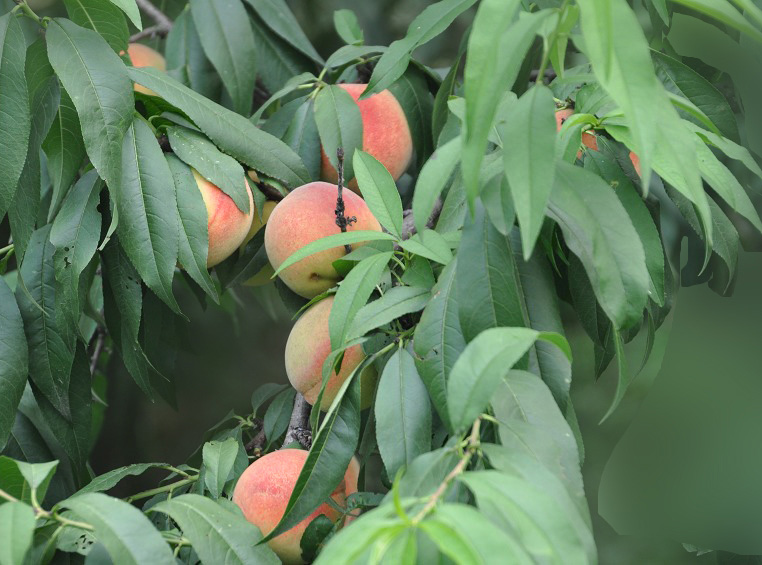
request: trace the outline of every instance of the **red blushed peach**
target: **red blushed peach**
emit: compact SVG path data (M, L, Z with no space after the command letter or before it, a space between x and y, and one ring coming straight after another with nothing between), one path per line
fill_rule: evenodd
M209 249L207 259L207 267L211 268L224 260L240 247L251 226L253 217L255 213L251 189L246 181L246 187L249 199L249 213L245 214L239 209L231 198L215 185L200 176L196 170L192 169L193 176L202 195L207 210L208 222Z
M292 254L306 245L325 236L341 233L336 221L335 211L338 192L337 186L324 182L313 182L295 189L276 205L269 218L265 230L265 247L270 263L276 270ZM279 275L283 282L296 293L307 298L312 298L334 286L340 277L331 263L345 255L344 247L340 246L311 255L283 270ZM343 191L346 217L355 217L357 221L348 226L347 231L367 230L381 231L381 227L361 197L350 191Z
M257 526L264 535L270 534L282 517L299 475L307 459L308 452L297 449L282 449L268 454L256 460L246 469L237 482L232 499L235 504L239 506L247 520ZM302 564L300 543L303 534L310 522L321 513L334 522L340 519L341 513L326 502L321 505L311 514L289 530L271 540L267 543L285 564ZM346 486L344 480L333 492L331 499L342 508L346 505Z
M255 236L258 231L264 227L276 205L276 202L270 201L266 201L263 207L261 221L258 212L255 207L252 223L248 233L240 247L241 252L245 248L246 244ZM274 272L272 267L268 262L259 272L243 283L246 286L261 286L271 282L271 278Z
M152 67L162 71L166 71L166 62L164 57L157 51L145 45L137 43L130 43L127 50L134 67ZM148 89L141 85L135 84L134 89L138 92L144 93L150 95L157 95L152 90Z
M301 393L311 405L315 403L321 388L323 363L331 352L329 329L329 315L335 298L331 296L308 308L294 326L288 338L285 350L285 367L289 380L294 388ZM345 350L339 373L333 372L327 383L320 407L323 411L328 409L342 384L365 358L361 345L355 345ZM363 394L361 401L363 409L369 405L376 378L376 372L373 367L369 367L361 374Z
M629 154L629 157L631 161L638 176L641 176L641 170L640 165L639 158L635 153L631 151Z
M360 470L360 463L356 457L352 457L352 458L345 474L344 482L345 486L345 493L347 500L350 495L358 491L358 482ZM356 508L348 514L345 520L346 525L360 515L360 509Z
M563 124L574 112L572 109L565 109L556 111L555 116L557 124L557 131L560 131ZM595 134L587 132L584 132L581 137L582 144L588 148L597 151L598 147ZM577 154L577 158L581 158L582 154L580 149Z
M363 149L383 164L395 180L401 177L410 164L413 150L412 137L404 111L395 97L388 90L384 90L363 100L358 99L368 85L362 84L339 84L337 85L349 93L359 106L363 127ZM321 179L336 183L339 175L321 147ZM356 179L346 179L348 188L357 191L358 187ZM345 157L351 159L352 154Z

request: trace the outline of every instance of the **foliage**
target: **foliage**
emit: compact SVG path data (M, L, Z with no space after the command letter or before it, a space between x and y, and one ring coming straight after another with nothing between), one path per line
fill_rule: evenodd
M190 0L176 16L164 44L168 71L134 67L126 52L131 30L143 27L136 0L64 0L68 17L41 17L25 0L15 4L0 2L0 218L12 235L0 258L0 563L49 563L56 554L73 553L125 563L203 562L273 563L277 556L262 542L303 520L330 496L356 453L363 469L359 493L350 496L345 514L361 508L365 513L342 529L317 518L302 539L302 551L320 563L433 561L445 557L459 563L596 563L597 555L580 472L582 445L569 393L572 361L562 322L562 303L570 307L594 344L598 375L616 358L620 378L606 418L617 408L635 374L624 357L625 345L644 331L650 344L682 285L707 282L720 295L731 291L739 248L762 235L762 223L744 187L762 174L756 159L762 150L754 120L755 90L741 67L704 52L688 29L710 31L736 51L762 40L762 13L751 0L644 0L650 28L646 32L626 0L439 0L416 16L405 35L387 47L366 45L362 25L350 9L335 12L336 33L346 44L325 58L312 47L284 0ZM325 415L313 410L310 454L280 523L273 532L259 532L229 500L237 479L252 459L281 446L288 432L294 391L277 384L254 391L251 414L226 416L184 465L138 463L95 477L87 465L103 403L94 389L105 341L111 345L146 396L174 402L175 375L161 348L170 348L179 324L190 324L177 301L175 285L188 284L201 300L224 301L267 263L261 235L211 271L206 271L209 232L190 166L229 195L243 213L250 209L242 181L250 174L256 207L320 176L320 147L337 166L336 149L344 150L343 172L356 180L367 204L385 232L347 231L320 239L296 251L278 270L325 249L369 241L334 264L342 275L329 322L331 353L325 363L323 384L348 347L361 343L367 358L343 384ZM413 135L415 162L398 188L385 166L364 150L361 114L339 82L368 82L363 99L388 88L401 103ZM415 59L415 50L444 32L457 17L474 20L451 67L436 70ZM170 473L157 487L122 500L105 494L124 478L158 468ZM372 364L381 377L370 410L361 410L360 372ZM277 295L292 312L306 304L281 284ZM554 112L566 107L576 110L557 132ZM687 265L681 265L680 239L690 242ZM369 475L373 458L384 466L380 476ZM581 146L593 134L597 149Z

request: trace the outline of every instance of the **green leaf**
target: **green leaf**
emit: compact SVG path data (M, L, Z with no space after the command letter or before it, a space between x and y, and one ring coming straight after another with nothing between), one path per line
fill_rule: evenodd
M469 219L463 231L463 236L458 250L457 279L459 314L460 323L466 342L470 341L485 329L500 326L524 326L526 322L523 314L518 278L510 240L505 236L499 233L489 220L482 206L477 205L473 219Z
M175 195L179 220L179 245L178 260L188 274L215 302L219 301L218 293L207 270L208 240L208 220L206 207L202 195L188 166L172 154L166 153L165 157L173 178Z
M254 37L245 8L240 0L189 0L190 12L199 35L203 49L220 76L225 87L232 100L233 109L240 114L250 114L256 77L256 71L254 67L255 53Z
M321 64L323 60L316 51L299 25L297 20L284 0L246 0L252 7L269 28L291 45L317 63Z
M465 430L483 412L501 381L513 365L518 362L537 339L542 339L555 343L556 338L550 339L550 335L527 328L501 328L486 329L469 343L454 365L448 382L447 397L451 422L454 430Z
M0 506L0 565L15 565L24 562L24 558L32 543L35 526L35 515L32 507L22 502L10 502Z
M41 463L33 464L19 461L17 464L18 468L31 490L34 490L38 500L44 499L48 486L58 465L58 461L53 461L45 463Z
M251 404L252 406L252 412L256 417L260 407L266 402L279 393L287 389L288 385L273 383L266 383L259 386L252 394Z
M419 233L424 231L433 210L435 203L449 180L458 163L458 157L462 150L462 143L460 137L456 137L442 146L438 147L428 160L423 167L417 180L413 195L412 210L416 229Z
M61 88L59 108L49 132L42 145L47 157L47 169L52 185L52 191L49 218L57 211L66 192L76 178L86 153L77 112L67 92Z
M305 529L300 542L301 555L304 560L308 562L314 562L323 544L333 531L335 525L332 520L324 514L320 514L312 519Z
M354 12L348 9L335 10L333 17L334 26L339 36L345 43L361 45L364 41L364 35Z
M240 512L234 512L209 499L196 494L184 494L156 504L150 510L167 514L176 522L203 563L250 564L278 564L279 560L267 545L257 545L263 536L257 527L247 521Z
M67 391L69 387L71 370L74 357L74 335L65 331L66 327L59 327L55 307L56 300L54 258L55 247L49 242L50 225L34 232L19 272L24 284L17 287L16 297L24 324L24 328L29 349L29 376L41 392L62 415L69 417L71 413Z
M128 17L138 30L142 30L143 28L139 10L136 0L108 0L113 4L120 8Z
M473 5L476 0L442 0L426 7L409 25L406 36L402 39L393 42L382 56L376 65L368 85L360 98L366 98L387 88L397 80L406 70L414 50L421 45L426 43L446 30L455 18Z
M344 344L351 325L358 312L365 305L376 286L384 270L391 259L392 253L376 253L357 263L341 283L334 299L329 316L329 331L332 350L339 350Z
M76 24L84 28L90 29L102 36L117 54L128 49L129 30L124 15L118 7L111 3L100 0L63 0L70 19Z
M413 357L405 349L399 348L387 362L379 382L374 409L376 421L376 436L379 449L388 477L395 477L400 468L431 449L431 414L428 392L417 372Z
M204 135L190 129L180 126L167 127L168 138L173 151L182 160L198 171L201 176L219 188L234 201L239 210L247 214L250 210L249 191L243 168L235 159L219 151Z
M373 215L388 231L399 238L402 232L403 216L402 204L399 193L393 178L386 168L370 154L358 149L353 152L353 166L360 190L365 201Z
M88 523L94 526L94 533L99 542L103 544L114 562L128 564L154 563L158 565L169 565L174 563L171 550L151 523L141 511L127 503L100 493L88 493L83 495L77 495L60 503L62 507L70 509Z
M134 107L133 91L123 63L118 56L96 32L82 28L67 20L56 18L49 23L46 33L49 61L71 98L79 116L86 151L96 169L111 187L119 184L123 138L133 119Z
M40 502L45 498L49 485L59 461L54 461L43 463L29 463L15 460L5 456L0 456L0 468L2 479L0 483L0 488L23 502L31 503L32 498L31 493L35 489L36 500Z
M128 476L137 476L152 468L162 468L168 465L164 463L137 463L115 469L94 478L84 487L77 492L78 495L94 492L100 492L107 491L117 485L120 481Z
M204 444L202 451L204 470L204 480L206 487L214 499L219 498L230 475L238 452L238 441L230 437L222 441L211 441Z
M683 5L715 19L720 22L745 34L756 41L762 43L762 33L749 22L731 3L726 0L671 0L674 2Z
M80 178L68 193L50 231L50 241L55 247L53 261L55 270L56 290L55 294L57 322L63 327L69 327L68 332L76 332L84 304L80 304L79 282L82 273L94 257L97 249L101 231L101 216L97 209L102 183L95 170L91 170Z
M315 82L316 78L312 72L304 72L292 77L278 90L269 97L257 110L251 117L250 121L255 124L259 123L261 117L268 108L274 103L299 89L300 86ZM268 129L268 132L279 137L279 135ZM268 123L272 120L272 115L267 121ZM292 99L290 102L294 102Z
M431 120L433 109L433 99L429 90L428 77L419 67L414 65L409 67L402 76L389 86L389 90L400 104L405 114L412 137L417 166L419 170L429 158L434 149L434 143L431 133Z
M555 105L551 91L543 85L537 85L530 89L511 107L504 123L499 130L504 143L503 156L505 171L519 224L521 228L523 255L526 261L531 255L543 224L547 204L552 190L555 170L548 162L548 157L554 153L556 137Z
M415 234L408 239L399 242L400 247L409 252L431 260L444 265L448 264L452 259L452 252L449 244L445 238L437 232L429 229L426 229Z
M628 328L640 320L647 301L650 280L642 243L627 213L611 187L599 177L581 168L559 161L557 165L555 186L549 204L548 213L561 227L566 242L572 252L580 258L591 281L597 298L609 318L618 329Z
M23 393L28 371L28 358L27 341L25 336L23 320L14 296L4 279L0 276L0 358L3 362L0 366L0 446L5 447L14 424L15 414Z
M290 147L300 156L309 172L310 178L314 180L319 178L321 165L321 144L314 113L314 100L301 98L286 104L264 124L263 130L279 138Z
M309 181L309 175L299 157L287 145L276 138L260 130L247 119L214 103L158 70L150 68L131 68L126 71L134 81L156 92L163 98L186 113L201 130L224 152L241 162L267 175L285 182L288 186L296 187Z
M463 54L459 54L458 58L452 65L443 80L435 96L432 112L432 136L435 143L437 143L447 121L449 113L448 102L455 90L458 72Z
M287 430L289 423L290 416L294 402L295 390L288 388L279 393L273 400L264 416L263 427L268 444L270 445L284 434Z
M734 114L728 102L720 91L711 83L691 68L674 58L656 51L651 52L655 66L656 74L669 92L683 96L695 104L725 136L735 140L739 138L738 128Z
M255 35L256 55L256 64L258 71L258 76L268 91L273 92L284 86L286 82L298 75L307 71L315 72L315 64L311 59L292 46L269 27L267 22L254 15L250 20Z
M322 251L336 247L371 241L385 240L388 241L396 241L395 237L386 233L367 230L350 231L343 233L339 233L324 237L310 243L301 248L286 259L275 272L276 275L288 267L309 256Z
M478 180L481 163L502 93L514 83L519 73L521 62L532 43L539 27L549 15L550 11L542 11L531 14L524 14L514 23L514 17L519 5L518 0L488 0L480 4L469 39L467 59L464 74L464 88L466 103L465 131L463 140L462 169L469 203L472 205L479 191ZM512 53L511 57L505 57L505 53Z
M372 330L383 326L404 315L422 310L428 302L430 295L429 289L403 286L398 286L390 289L380 298L371 302L359 310L347 335L350 341L356 338L362 337Z
M344 152L344 179L346 183L354 177L353 166L353 160L349 157L354 155L356 149L361 149L363 144L363 124L359 106L348 92L336 85L331 85L320 90L315 99L314 108L314 116L324 151L334 168L338 167L337 149L342 148Z
M18 18L11 12L0 17L0 104L3 108L0 118L0 138L4 139L3 150L0 154L0 169L3 173L0 177L0 219L4 216L15 196L18 181L25 163L31 126L30 106L25 75L26 43Z
M220 78L205 54L200 39L189 10L183 10L176 19L167 37L165 52L168 74L189 86L195 91L208 98L218 99L221 93L222 87Z
M328 69L340 67L372 53L383 53L387 48L383 46L374 45L366 46L346 45L336 50L326 61L324 66Z
M172 173L151 128L142 118L136 117L124 138L121 182L110 186L119 214L118 234L123 248L146 284L175 312L180 312L172 292L172 281L179 251L179 222Z

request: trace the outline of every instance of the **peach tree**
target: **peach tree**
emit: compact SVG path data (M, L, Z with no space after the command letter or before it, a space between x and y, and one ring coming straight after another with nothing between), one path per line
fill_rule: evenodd
M594 346L596 373L615 362L619 381L605 418L616 410L634 376L624 346L644 332L647 355L681 285L705 283L722 295L731 290L740 246L762 228L746 186L762 176L755 82L742 64L762 40L762 11L753 0L614 0L443 0L426 6L390 46L366 45L361 23L350 9L334 13L335 31L344 44L331 54L316 51L284 0L193 0L155 5L147 0L69 0L41 10L33 0L1 0L0 7L0 400L0 564L59 562L186 563L379 563L596 563L597 554L581 472L584 449L570 392L572 359L560 308L573 312ZM204 321L185 317L175 297L180 285L202 300L235 305L230 297L266 285L296 320L283 356L290 384L264 384L253 392L251 411L225 416L184 463L137 463L97 475L88 464L104 405L104 359L112 350L146 396L171 402L177 386L171 355L176 332ZM414 58L417 49L447 31L457 18L470 24L447 68L433 68ZM155 488L121 499L108 494L122 479L154 468L168 474ZM731 65L701 42L711 34L742 55Z

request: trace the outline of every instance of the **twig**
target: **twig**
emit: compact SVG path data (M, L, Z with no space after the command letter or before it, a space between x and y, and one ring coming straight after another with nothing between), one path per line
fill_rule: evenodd
M347 231L347 226L356 221L355 217L346 218L344 215L345 211L345 204L343 198L343 185L344 181L343 174L343 170L344 152L342 147L337 148L337 157L338 163L337 172L338 176L337 185L338 190L337 203L335 211L336 218L335 222L343 234ZM352 249L349 244L345 244L344 246L346 254L351 253Z
M135 0L141 10L147 14L157 25L146 28L130 37L129 41L132 42L148 37L165 37L172 28L173 23L168 17L149 0Z
M90 371L91 375L94 375L97 368L98 362L104 346L105 342L106 333L105 329L100 326L99 325L96 329L97 336L95 345L91 359L90 367Z
M260 191L266 196L267 200L278 201L283 200L284 196L278 190L271 186L263 182L257 182L256 184Z
M312 437L309 422L311 407L304 397L301 393L297 393L294 401L294 405L285 439L282 448L293 442L297 442L307 449L311 448Z
M411 209L408 209L403 212L403 223L401 233L401 239L408 239L417 233L417 230L415 226L413 214ZM427 228L432 229L435 225L441 213L443 206L443 202L441 198L436 199L432 212L426 224Z

